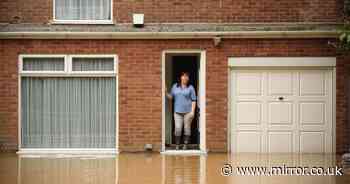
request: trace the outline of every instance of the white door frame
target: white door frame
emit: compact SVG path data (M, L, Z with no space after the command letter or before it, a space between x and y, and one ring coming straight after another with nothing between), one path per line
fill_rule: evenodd
M164 50L162 53L162 139L161 152L164 153L168 153L172 154L183 153L195 154L198 153L202 154L207 152L206 147L206 93L205 95L206 89L206 73L205 75L206 69L206 51L204 50L184 50L178 49L180 50ZM199 89L200 93L199 97L200 103L200 120L199 118L200 124L200 150L198 151L189 150L179 151L175 151L165 150L165 102L166 98L165 93L165 70L166 54L200 54L200 66Z
M244 68L248 69L265 68L278 68L282 69L291 68L307 69L322 68L327 68L331 70L332 80L332 88L331 92L332 100L331 98L332 116L332 152L335 153L336 151L336 57L229 57L228 60L228 105L228 130L229 130L227 142L229 146L228 147L229 152L233 153L235 143L231 142L233 134L232 118L233 104L233 100L231 94L234 89L232 83L233 78L232 74L232 70L240 69Z

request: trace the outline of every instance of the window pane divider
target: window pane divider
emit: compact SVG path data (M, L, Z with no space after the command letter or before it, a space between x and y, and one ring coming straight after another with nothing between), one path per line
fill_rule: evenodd
M66 66L66 71L67 73L71 73L72 71L72 56L70 55L69 54L66 58L65 62Z

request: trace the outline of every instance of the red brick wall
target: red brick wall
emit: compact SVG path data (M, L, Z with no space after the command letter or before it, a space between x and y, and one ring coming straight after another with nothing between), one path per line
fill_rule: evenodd
M179 23L184 22L213 22L217 23L256 22L333 22L337 21L341 11L343 0L274 0L183 0L114 0L114 20L118 23L130 23L132 13L144 13L146 23L163 22ZM16 16L20 17L20 22L47 23L52 20L52 0L0 0L0 22L10 22Z
M154 143L156 151L160 149L161 139L161 52L166 49L204 49L207 53L207 76L206 80L207 84L206 92L207 96L207 118L207 146L210 151L227 151L227 105L228 101L227 86L228 75L227 60L229 56L335 56L334 50L327 45L328 40L318 40L314 39L306 40L281 40L275 39L271 40L261 39L224 40L219 47L213 47L213 40L0 40L0 114L3 121L0 125L0 145L6 149L14 150L17 146L17 121L18 87L17 62L19 54L117 54L119 58L119 137L120 151L139 151L143 149L145 143ZM346 72L343 60L339 60L337 74L337 152L343 152L349 136L349 127L347 123L347 110L345 94L345 76Z
M350 121L349 123L350 113L349 107L350 103L349 101L350 93L350 57L346 56L341 56L343 57L338 57L337 61L336 82L337 86L336 103L337 104L336 109L337 124L336 125L337 132L336 133L336 143L337 148L344 148L341 150L337 149L338 152L349 151L350 147Z

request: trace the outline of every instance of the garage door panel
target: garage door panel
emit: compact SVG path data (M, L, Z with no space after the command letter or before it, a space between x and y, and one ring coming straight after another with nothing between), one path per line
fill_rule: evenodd
M311 97L301 97L299 96L297 101L295 101L299 103L297 104L304 103L326 103L324 104L330 103L328 102L330 97L329 96L323 97L311 96L313 97L309 96Z
M268 131L268 135L267 133L268 139L268 152L271 153L281 152L282 153L288 153L293 152L293 133L290 131Z
M261 103L259 102L237 102L236 108L237 112L236 114L237 116L237 124L261 124Z
M290 102L268 102L268 123L271 124L289 125L293 124L293 104Z
M269 131L291 131L297 128L296 127L293 123L293 125L270 125L266 126L266 128L265 129Z
M321 153L325 152L325 140L324 142L325 137L325 133L323 132L319 132L315 131L315 132L302 131L301 133L300 131L300 152L305 153Z
M325 124L325 117L326 113L325 111L326 103L324 102L300 102L299 108L300 120L300 124L303 125L311 124L318 125L316 124L321 125Z
M254 69L250 70L232 70L233 91L232 102L233 107L232 126L234 140L232 140L234 152L268 152L300 152L313 153L332 152L333 145L332 130L333 117L332 114L332 71L321 69L305 69L279 70L275 68L270 70L265 69L261 70ZM248 143L246 139L250 140Z
M262 95L262 74L259 72L244 71L236 73L236 76L237 94L241 96L248 95Z
M234 128L240 131L260 131L264 128L260 125L261 126L257 125L252 124L248 125L238 125Z
M300 78L299 82L300 96L322 96L326 95L326 91L325 84L326 86L325 72L321 70L318 70L314 71L303 71L299 73L299 78Z
M306 131L323 131L321 132L325 131L329 131L331 130L326 127L328 126L322 125L301 125L299 129L299 130Z
M292 72L280 71L274 71L272 72L268 72L267 76L268 80L268 84L267 82L268 88L268 95L292 95L293 93L293 74Z
M257 131L239 131L241 132L237 132L237 141L236 139L237 151L240 152L257 152L257 153L261 152L261 141L262 137L261 132Z

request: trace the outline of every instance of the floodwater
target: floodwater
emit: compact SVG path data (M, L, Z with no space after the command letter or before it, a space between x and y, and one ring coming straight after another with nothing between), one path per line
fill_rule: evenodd
M36 157L19 157L18 155L6 153L7 154L0 154L0 183L3 184L159 184L189 184L193 183L200 184L218 184L222 183L233 184L239 183L258 184L267 184L274 183L283 184L302 183L313 184L324 184L329 183L350 184L350 175L334 176L249 176L238 175L234 171L236 166L288 166L331 167L336 166L339 161L334 155L312 154L297 155L285 154L241 154L209 153L208 155L196 156L165 155L157 153L122 153L113 157L94 157L90 156L76 157L62 156ZM232 166L233 172L227 172L228 166ZM230 176L224 176L222 172L223 165L225 173Z

